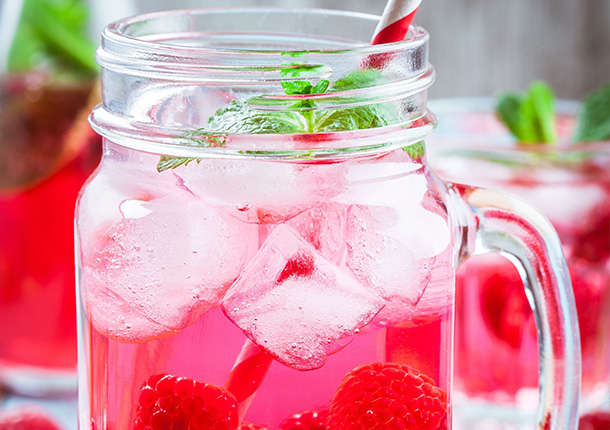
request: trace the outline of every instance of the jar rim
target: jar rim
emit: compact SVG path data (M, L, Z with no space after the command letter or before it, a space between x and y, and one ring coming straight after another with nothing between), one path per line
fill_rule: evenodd
M371 35L378 21L378 16L354 12L325 9L283 8L251 8L215 8L181 9L132 16L109 24L103 31L101 45L96 51L95 58L102 68L149 77L160 77L171 80L245 82L251 80L254 72L265 72L269 74L285 69L290 59L315 64L338 63L355 57L382 59L425 50L429 39L427 31L419 26L411 26L404 41L374 45L364 36L370 30ZM427 60L409 64L411 77L426 73ZM280 40L284 43L291 42L273 49L267 46L272 42L278 44ZM359 29L357 41L349 30L355 26ZM258 39L265 48L248 47L247 42L255 45ZM322 25L330 19L340 21L333 25ZM319 75L323 77L330 70L322 68ZM206 42L198 45L192 44L194 40ZM272 20L267 27L265 19ZM272 28L278 21L283 24Z
M139 15L110 23L105 29L95 57L102 67L103 104L93 110L90 121L95 130L112 141L139 149L145 147L154 152L164 151L168 154L198 153L213 156L249 155L296 158L311 152L313 148L299 145L305 141L319 140L312 151L316 157L372 150L388 144L407 146L422 140L435 125L434 116L425 110L425 95L435 76L427 55L429 35L423 28L411 26L406 41L371 46L366 29L373 31L379 20L378 16L340 10L254 7L252 8L182 9ZM249 149L239 134L228 133L231 145L201 146L185 143L184 132L200 130L208 117L199 114L194 121L189 115L152 117L171 110L152 106L174 106L162 97L184 100L183 94L201 94L201 88L212 88L223 94L213 101L220 110L233 100L256 100L254 108L261 111L294 110L295 103L313 103L303 109L331 112L388 102L401 113L388 125L347 131L331 130L310 138L297 134L270 133L266 134L244 133L250 141ZM328 92L306 94L285 92L283 85L289 81L337 81L351 72L371 68L383 69L383 81L374 81ZM290 74L291 69L307 68L306 74Z
M112 41L123 44L128 44L145 49L152 49L157 52L169 50L176 54L176 51L183 51L190 57L195 53L208 54L229 54L244 53L264 55L283 54L287 52L296 52L306 54L349 54L355 52L374 54L390 53L397 50L404 49L427 42L429 38L427 31L421 27L412 25L409 30L408 37L401 41L382 44L372 45L366 40L362 40L362 45L349 47L321 49L304 52L300 50L228 48L218 47L185 46L156 41L149 35L143 36L133 32L146 23L152 28L156 27L157 21L187 17L192 18L204 15L216 16L230 14L250 15L291 14L310 15L311 17L322 16L343 17L374 25L379 21L380 16L358 12L318 8L252 7L231 7L229 8L205 8L179 9L136 15L112 22L105 27L102 33L102 41Z

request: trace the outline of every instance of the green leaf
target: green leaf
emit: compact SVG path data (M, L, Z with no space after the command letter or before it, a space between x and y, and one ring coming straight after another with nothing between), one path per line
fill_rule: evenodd
M94 74L99 70L94 58L94 52L95 48L88 38L87 28L88 11L83 0L24 0L20 21L9 53L8 62L9 71L13 72L26 71L43 63L51 64L54 69L61 72L65 70L83 74Z
M390 120L394 118L394 114L385 104L375 104L351 108L345 108L333 110L316 111L314 119L314 132L324 132L345 131L376 128L381 127L389 124Z
M583 101L583 106L578 118L578 124L573 137L573 141L599 141L610 140L610 84L607 84L589 94Z
M188 165L190 162L195 161L199 162L202 160L199 158L177 157L169 156L161 156L159 161L157 165L157 171L160 173L166 170L170 169L174 169L182 165Z
M321 94L325 93L328 89L330 85L330 81L325 79L321 79L316 85L311 88L311 90L310 94Z
M403 148L404 151L414 160L419 160L424 155L425 151L425 145L423 141L421 141L408 146Z
M301 78L307 77L307 75L314 76L322 70L324 69L324 65L315 64L297 63L293 62L284 65L285 69L284 67L280 72L280 76L288 78L292 77Z
M526 130L528 131L530 140L526 140L523 142L542 143L550 143L555 142L556 138L554 130L555 120L554 95L550 87L545 82L537 81L531 85L525 97L522 109L526 112L526 118L528 118L528 126Z
M513 92L504 93L499 97L496 110L500 118L519 143L547 143L554 142L556 138L554 129L555 121L554 95L550 87L544 82L538 81L531 84L527 92L523 95Z
M346 91L348 90L365 88L383 84L385 79L383 76L381 71L377 69L366 69L355 71L336 81L332 86L332 91Z
M279 134L298 133L304 131L304 126L302 118L295 112L275 112L259 111L251 109L247 102L233 101L229 107L218 110L214 116L209 119L208 123L204 129L205 133L212 134Z
M287 95L298 95L309 94L311 93L312 85L310 82L301 80L296 81L285 81L281 82L282 87Z
M189 144L207 147L224 147L226 142L226 136L222 135L209 134L202 129L187 132L185 135L185 139L189 141ZM174 169L182 165L188 165L190 162L195 161L200 162L201 158L187 157L161 156L157 166L157 171L162 172L169 169Z
M521 142L522 134L522 128L524 128L523 119L520 109L522 101L520 95L516 93L506 93L500 96L496 107L496 111L502 121L517 140Z

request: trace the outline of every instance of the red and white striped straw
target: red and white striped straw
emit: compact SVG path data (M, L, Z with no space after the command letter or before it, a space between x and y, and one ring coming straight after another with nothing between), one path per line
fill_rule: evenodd
M422 0L389 0L385 8L382 16L378 24L371 42L372 45L382 44L396 42L404 40L417 10L420 5Z
M241 423L257 391L262 383L269 368L274 358L247 338L225 383L225 388L234 395L238 403L238 408L239 422Z

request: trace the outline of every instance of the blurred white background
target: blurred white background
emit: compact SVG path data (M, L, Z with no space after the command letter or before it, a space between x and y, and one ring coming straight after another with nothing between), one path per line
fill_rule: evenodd
M413 22L425 27L431 35L430 58L437 72L437 81L430 91L430 97L489 96L506 89L525 89L533 80L542 79L551 85L559 98L580 99L591 90L610 80L610 1L606 0L424 0ZM99 33L104 22L129 14L187 7L232 7L265 6L329 8L381 14L386 0L103 0L90 0L96 19L93 32Z

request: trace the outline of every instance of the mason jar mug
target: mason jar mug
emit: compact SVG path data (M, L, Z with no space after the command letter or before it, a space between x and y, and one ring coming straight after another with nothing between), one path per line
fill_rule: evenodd
M376 25L377 17L336 11L279 9L173 11L129 18L106 27L97 56L102 69L103 102L91 114L91 124L105 138L102 164L81 191L76 214L80 333L79 368L79 420L81 429L168 429L173 428L286 430L304 423L326 429L451 429L454 286L458 262L475 253L498 249L510 256L525 276L540 330L541 394L537 428L574 429L579 387L579 354L573 296L556 233L544 217L523 201L502 193L441 182L427 166L424 140L436 124L434 115L426 109L426 92L435 77L428 60L428 33L412 26L407 41L371 47L366 40Z

